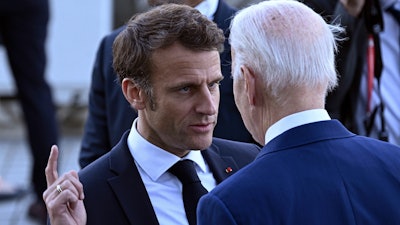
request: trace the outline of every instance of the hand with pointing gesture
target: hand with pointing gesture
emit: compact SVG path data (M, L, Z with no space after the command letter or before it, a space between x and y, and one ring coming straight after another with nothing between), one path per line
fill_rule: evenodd
M71 171L59 177L58 178L57 163L59 151L57 146L53 145L50 154L47 166L45 170L47 185L47 189L43 194L43 198L45 202L50 219L51 225L85 225L87 218L83 202L84 196L82 183L80 181L76 171Z

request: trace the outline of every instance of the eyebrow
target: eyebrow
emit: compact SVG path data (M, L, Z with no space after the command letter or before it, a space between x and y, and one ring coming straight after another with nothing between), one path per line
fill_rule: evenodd
M184 80L186 81L181 81L174 84L169 88L173 88L172 89L188 86L199 86L197 85L201 84L196 81L190 80L192 81L188 81ZM209 82L207 82L207 84L211 83L218 82L222 81L224 78L224 76L222 75L219 76Z

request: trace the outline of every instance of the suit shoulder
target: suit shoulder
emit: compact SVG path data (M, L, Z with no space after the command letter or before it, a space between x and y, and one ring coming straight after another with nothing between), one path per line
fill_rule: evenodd
M258 145L251 143L242 142L224 139L218 138L213 138L213 145L217 146L220 152L225 155L225 154L229 155L233 153L234 152L238 152L251 155L256 155L260 152L260 148Z
M109 156L110 152L107 153L85 167L79 171L79 178L82 183L86 183L96 178L97 177L102 177L95 174L105 174L105 172L109 171L109 165L108 167L109 161Z
M102 180L115 175L116 171L121 171L133 164L134 162L127 145L127 138L129 134L130 130L127 130L122 136L119 142L108 152L84 168L79 172L79 177L83 182L83 183L87 182L91 182L97 180Z
M114 30L109 34L105 36L106 39L110 39L114 40L118 34L126 28L126 26L122 26Z

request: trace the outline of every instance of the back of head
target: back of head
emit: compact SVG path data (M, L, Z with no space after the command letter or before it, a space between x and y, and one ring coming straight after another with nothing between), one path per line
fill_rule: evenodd
M144 13L133 16L128 22L125 29L116 37L113 46L113 55L114 59L113 66L119 77L120 81L126 77L131 78L138 84L145 88L150 85L149 80L151 69L157 65L152 65L151 60L152 53L158 49L166 48L177 42L190 49L196 51L210 51L215 50L222 51L225 38L221 29L219 29L215 23L209 20L197 10L189 6L176 4L166 4L155 7Z
M341 31L341 28L326 24L322 17L302 3L296 1L286 0L273 0L262 2L239 11L233 20L231 25L230 44L235 53L235 59L233 71L234 78L239 76L240 66L245 65L252 69L253 72L263 77L264 83L270 94L277 96L286 88L295 87L309 87L307 88L319 87L319 89L328 90L332 88L336 85L337 81L334 58L336 46L335 39L335 33Z

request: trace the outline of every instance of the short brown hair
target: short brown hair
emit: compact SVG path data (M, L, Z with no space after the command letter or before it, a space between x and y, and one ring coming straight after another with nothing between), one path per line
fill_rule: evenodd
M155 7L144 13L135 15L129 20L125 29L116 38L113 45L113 58L114 56L113 66L118 75L120 82L125 78L130 78L141 87L148 90L151 86L150 79L152 65L151 58L153 51L170 46L177 41L184 46L193 50L206 51L218 50L219 52L223 51L223 46L225 38L221 29L219 29L215 23L209 20L197 10L191 7L185 5L171 4L167 4Z

